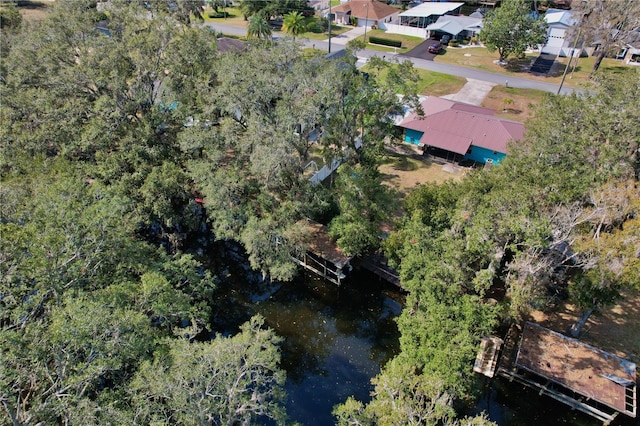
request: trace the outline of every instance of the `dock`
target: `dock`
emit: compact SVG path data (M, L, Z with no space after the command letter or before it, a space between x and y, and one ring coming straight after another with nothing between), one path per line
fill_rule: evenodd
M359 259L359 266L375 274L381 279L394 285L402 289L399 273L394 269L388 266L386 258L380 254L373 254L375 255L364 256Z
M503 341L496 337L490 337L482 342L476 361L475 371L488 377L497 375L536 390L539 394L551 397L575 409L590 415L608 425L620 414L635 418L637 414L637 386L636 365L632 362L572 338L527 321L522 328L511 327L501 346L494 342ZM498 362L494 364L492 360L499 351Z
M344 255L337 245L330 238L327 227L317 222L308 219L301 222L309 232L310 237L307 250L301 257L293 259L297 264L336 285L341 286L347 275L352 269L351 261L353 257Z

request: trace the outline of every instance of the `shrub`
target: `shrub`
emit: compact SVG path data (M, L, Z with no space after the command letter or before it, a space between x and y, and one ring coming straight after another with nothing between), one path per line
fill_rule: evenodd
M370 37L369 38L369 42L373 44L376 44L388 46L400 48L402 46L402 42L401 41L382 38L372 36Z
M458 40L452 40L449 42L449 46L454 47L458 47L460 45L460 41Z
M229 17L229 13L225 11L221 11L217 12L212 12L208 14L209 18L217 19L220 18L225 18Z

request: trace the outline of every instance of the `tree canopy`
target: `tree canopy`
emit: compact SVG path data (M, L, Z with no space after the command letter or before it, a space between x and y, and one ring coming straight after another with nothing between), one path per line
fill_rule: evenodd
M234 240L242 245L252 266L276 279L290 279L297 271L291 256L305 251L307 236L299 220L323 218L341 247L354 255L381 245L380 225L389 221L390 192L382 187L377 165L393 127L393 116L403 110L396 93L405 93L404 102L415 102L413 65L373 59L370 75L357 70L352 50L341 62L303 55L292 39L231 54L218 51L215 35L205 27L187 25L188 9L173 10L172 2L110 2L106 35L94 27L99 14L90 0L57 2L48 20L3 32L1 76L0 217L0 405L12 423L123 424L283 421L283 371L279 368L278 338L256 317L231 336L212 335L207 328L217 279L188 250L187 241ZM637 118L640 77L637 71L623 81L618 75L597 77L593 93L565 97L549 96L527 127L527 136L498 167L473 172L460 183L417 187L403 202L404 214L383 246L409 293L399 323L402 351L374 381L374 398L367 405L351 399L335 409L339 423L455 424L454 402L471 398L478 387L470 368L479 338L501 322L521 317L531 308L547 308L568 294L587 314L615 301L622 289L637 286L639 135ZM332 188L311 184L305 171L312 150L329 162L338 158L344 164ZM459 424L490 424L483 416Z
M576 303L584 313L571 332L577 337L590 314L617 301L623 289L637 289L639 237L637 233L638 165L638 132L634 116L638 103L633 94L640 78L637 70L625 75L603 75L596 79L598 86L593 93L568 96L548 96L528 124L525 140L513 145L501 166L474 171L459 183L449 183L441 186L423 185L412 191L404 201L405 212L384 245L390 263L399 269L402 284L408 291L405 308L399 318L401 352L374 381L376 388L372 401L366 404L350 399L333 411L340 424L374 424L395 415L403 424L447 422L449 402L473 397L479 383L471 369L480 337L494 329L498 322L507 323L521 320L533 309L547 310L566 300ZM483 424L484 418L466 420ZM424 379L413 382L414 374Z
M483 22L483 27L479 36L490 52L498 51L500 62L504 62L509 55L519 56L527 49L545 42L547 25L543 17L535 17L531 14L530 5L523 0L504 0L499 7L488 13Z
M640 42L640 4L632 0L619 0L615 1L597 0L575 2L572 5L572 10L576 17L577 23L571 30L571 36L579 42L584 42L586 46L597 45L596 59L593 65L593 72L597 71L604 57Z

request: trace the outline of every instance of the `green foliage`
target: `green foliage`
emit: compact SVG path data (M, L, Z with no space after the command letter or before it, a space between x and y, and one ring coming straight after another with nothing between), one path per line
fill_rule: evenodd
M483 28L479 36L490 52L497 50L500 56L499 60L503 63L509 55L519 56L528 48L545 42L547 25L543 17L534 18L530 13L529 6L524 0L504 0L500 7L488 13L484 20Z
M247 29L247 37L250 38L263 39L267 40L271 38L272 31L270 26L266 18L259 14L258 14L251 17Z
M263 318L255 317L241 327L241 333L233 337L216 336L212 341L203 343L180 340L170 342L167 352L144 364L133 381L131 389L135 411L130 421L134 424L176 423L187 425L196 425L211 422L215 424L253 423L269 418L281 423L285 419L282 404L284 395L282 387L286 378L278 366L280 357L277 347L280 340L269 330L263 328Z
M22 22L22 16L16 5L12 2L6 2L0 5L0 29L6 31L11 29L15 29L19 28Z
M394 40L377 37L372 36L370 37L369 37L368 41L373 44L377 44L399 48L402 47L402 42L398 40Z
M346 164L339 169L336 183L339 193L338 203L341 213L333 219L329 227L329 232L332 237L337 240L337 244L346 255L351 256L358 255L378 248L382 234L381 227L390 217L389 213L392 200L390 191L381 184L381 177L377 169L363 166L353 167Z
M307 31L307 25L305 17L300 13L296 11L292 11L284 15L282 28L287 34L291 35L295 40L295 37Z
M367 406L352 398L334 408L333 414L336 418L336 425L439 425L443 424L452 425L493 425L484 414L459 420L455 419L456 415L453 405L453 399L446 389L445 382L438 378L421 372L399 357L390 362L381 374L372 380L375 387L372 400Z
M246 20L255 15L260 14L266 18L282 16L293 12L303 14L312 13L313 9L307 5L306 0L266 0L262 1L248 0L238 0L239 6Z

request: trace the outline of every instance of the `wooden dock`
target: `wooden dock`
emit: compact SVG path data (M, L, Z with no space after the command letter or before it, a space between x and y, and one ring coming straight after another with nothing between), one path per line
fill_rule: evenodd
M637 416L636 364L574 339L527 321L522 329L516 326L510 328L501 349L495 349L491 337L484 340L479 351L474 370L489 377L495 374L533 389L541 395L547 395L577 410L584 412L608 425L621 413L633 418ZM496 365L492 366L492 360L495 353L501 351Z
M353 257L344 255L334 242L332 242L325 225L309 220L305 220L303 224L306 226L310 236L307 252L299 258L294 258L295 262L302 267L335 284L341 286L348 273L352 270L351 262Z
M374 254L376 255L364 256L359 259L358 265L376 275L381 279L386 281L402 289L398 272L394 269L388 266L386 258L379 254Z

